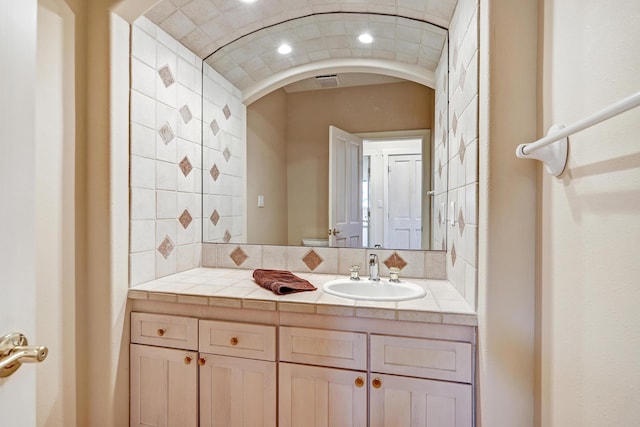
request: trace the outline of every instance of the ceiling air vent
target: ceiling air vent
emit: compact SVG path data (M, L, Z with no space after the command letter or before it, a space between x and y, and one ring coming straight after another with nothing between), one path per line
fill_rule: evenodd
M320 86L320 87L325 88L333 88L338 86L338 79L336 74L331 74L329 75L325 75L315 76L316 80Z

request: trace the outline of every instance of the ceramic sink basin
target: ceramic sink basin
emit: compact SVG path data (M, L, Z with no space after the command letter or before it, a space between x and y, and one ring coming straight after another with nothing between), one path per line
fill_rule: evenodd
M401 281L398 283L393 283L383 279L379 281L371 281L367 279L353 280L347 278L329 281L323 285L323 291L331 295L358 300L381 301L400 301L420 298L426 295L425 289L411 282Z

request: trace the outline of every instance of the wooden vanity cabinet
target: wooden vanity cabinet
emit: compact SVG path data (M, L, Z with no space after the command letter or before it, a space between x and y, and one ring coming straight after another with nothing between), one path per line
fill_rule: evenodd
M414 427L473 427L473 355L475 338L471 327L404 323L402 328L393 321L356 321L346 327L340 319L293 316L286 319L301 326L269 324L257 324L133 312L131 316L131 426L230 427L297 427L301 426ZM336 325L338 330L324 329L326 324ZM400 331L408 336L392 335Z

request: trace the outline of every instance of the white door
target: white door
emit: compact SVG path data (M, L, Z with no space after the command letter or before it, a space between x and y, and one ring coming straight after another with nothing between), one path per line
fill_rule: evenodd
M35 219L35 92L37 6L36 0L0 0L0 94L0 238L2 242L0 252L0 335L16 332L24 333L30 344L37 344L35 333L35 287L36 239L34 227ZM0 378L0 412L2 416L2 425L26 427L35 426L36 409L35 400L35 369L33 365L24 365L10 377Z
M331 247L362 247L362 218L361 214L362 192L362 169L363 139L330 125L329 133L330 137L329 146L330 169L329 174L329 243Z
M422 220L421 216L422 208L421 186L422 178L422 157L419 153L410 155L390 155L388 169L388 191L389 247L400 249L421 249L422 241Z

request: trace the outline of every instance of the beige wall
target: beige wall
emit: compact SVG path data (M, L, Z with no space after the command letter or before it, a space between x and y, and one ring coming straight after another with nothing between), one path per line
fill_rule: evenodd
M479 53L479 191L478 302L478 350L477 377L479 382L477 393L478 426L489 427L533 426L534 408L535 259L535 222L536 166L534 162L517 159L514 153L516 144L536 140L537 0L480 0Z
M374 92L370 86L353 87L341 89L294 93L288 95L287 141L287 181L288 201L288 243L299 245L302 238L327 238L328 222L328 150L329 126L333 125L351 133L417 129L432 129L435 91L427 87L410 82L380 85Z
M287 179L286 134L287 94L282 90L277 90L251 104L247 109L247 148L247 184L247 241L253 243L287 245ZM263 208L259 208L257 202L259 194L264 196L265 204Z
M637 313L640 293L640 109L635 109L571 137L567 170L559 179L543 174L538 188L540 216L538 268L539 379L540 395L538 425L548 427L573 426L638 426L640 415L638 400L640 393L640 330ZM541 66L542 133L555 123L570 124L614 102L640 90L640 25L640 3L636 1L575 1L545 0L543 12Z

